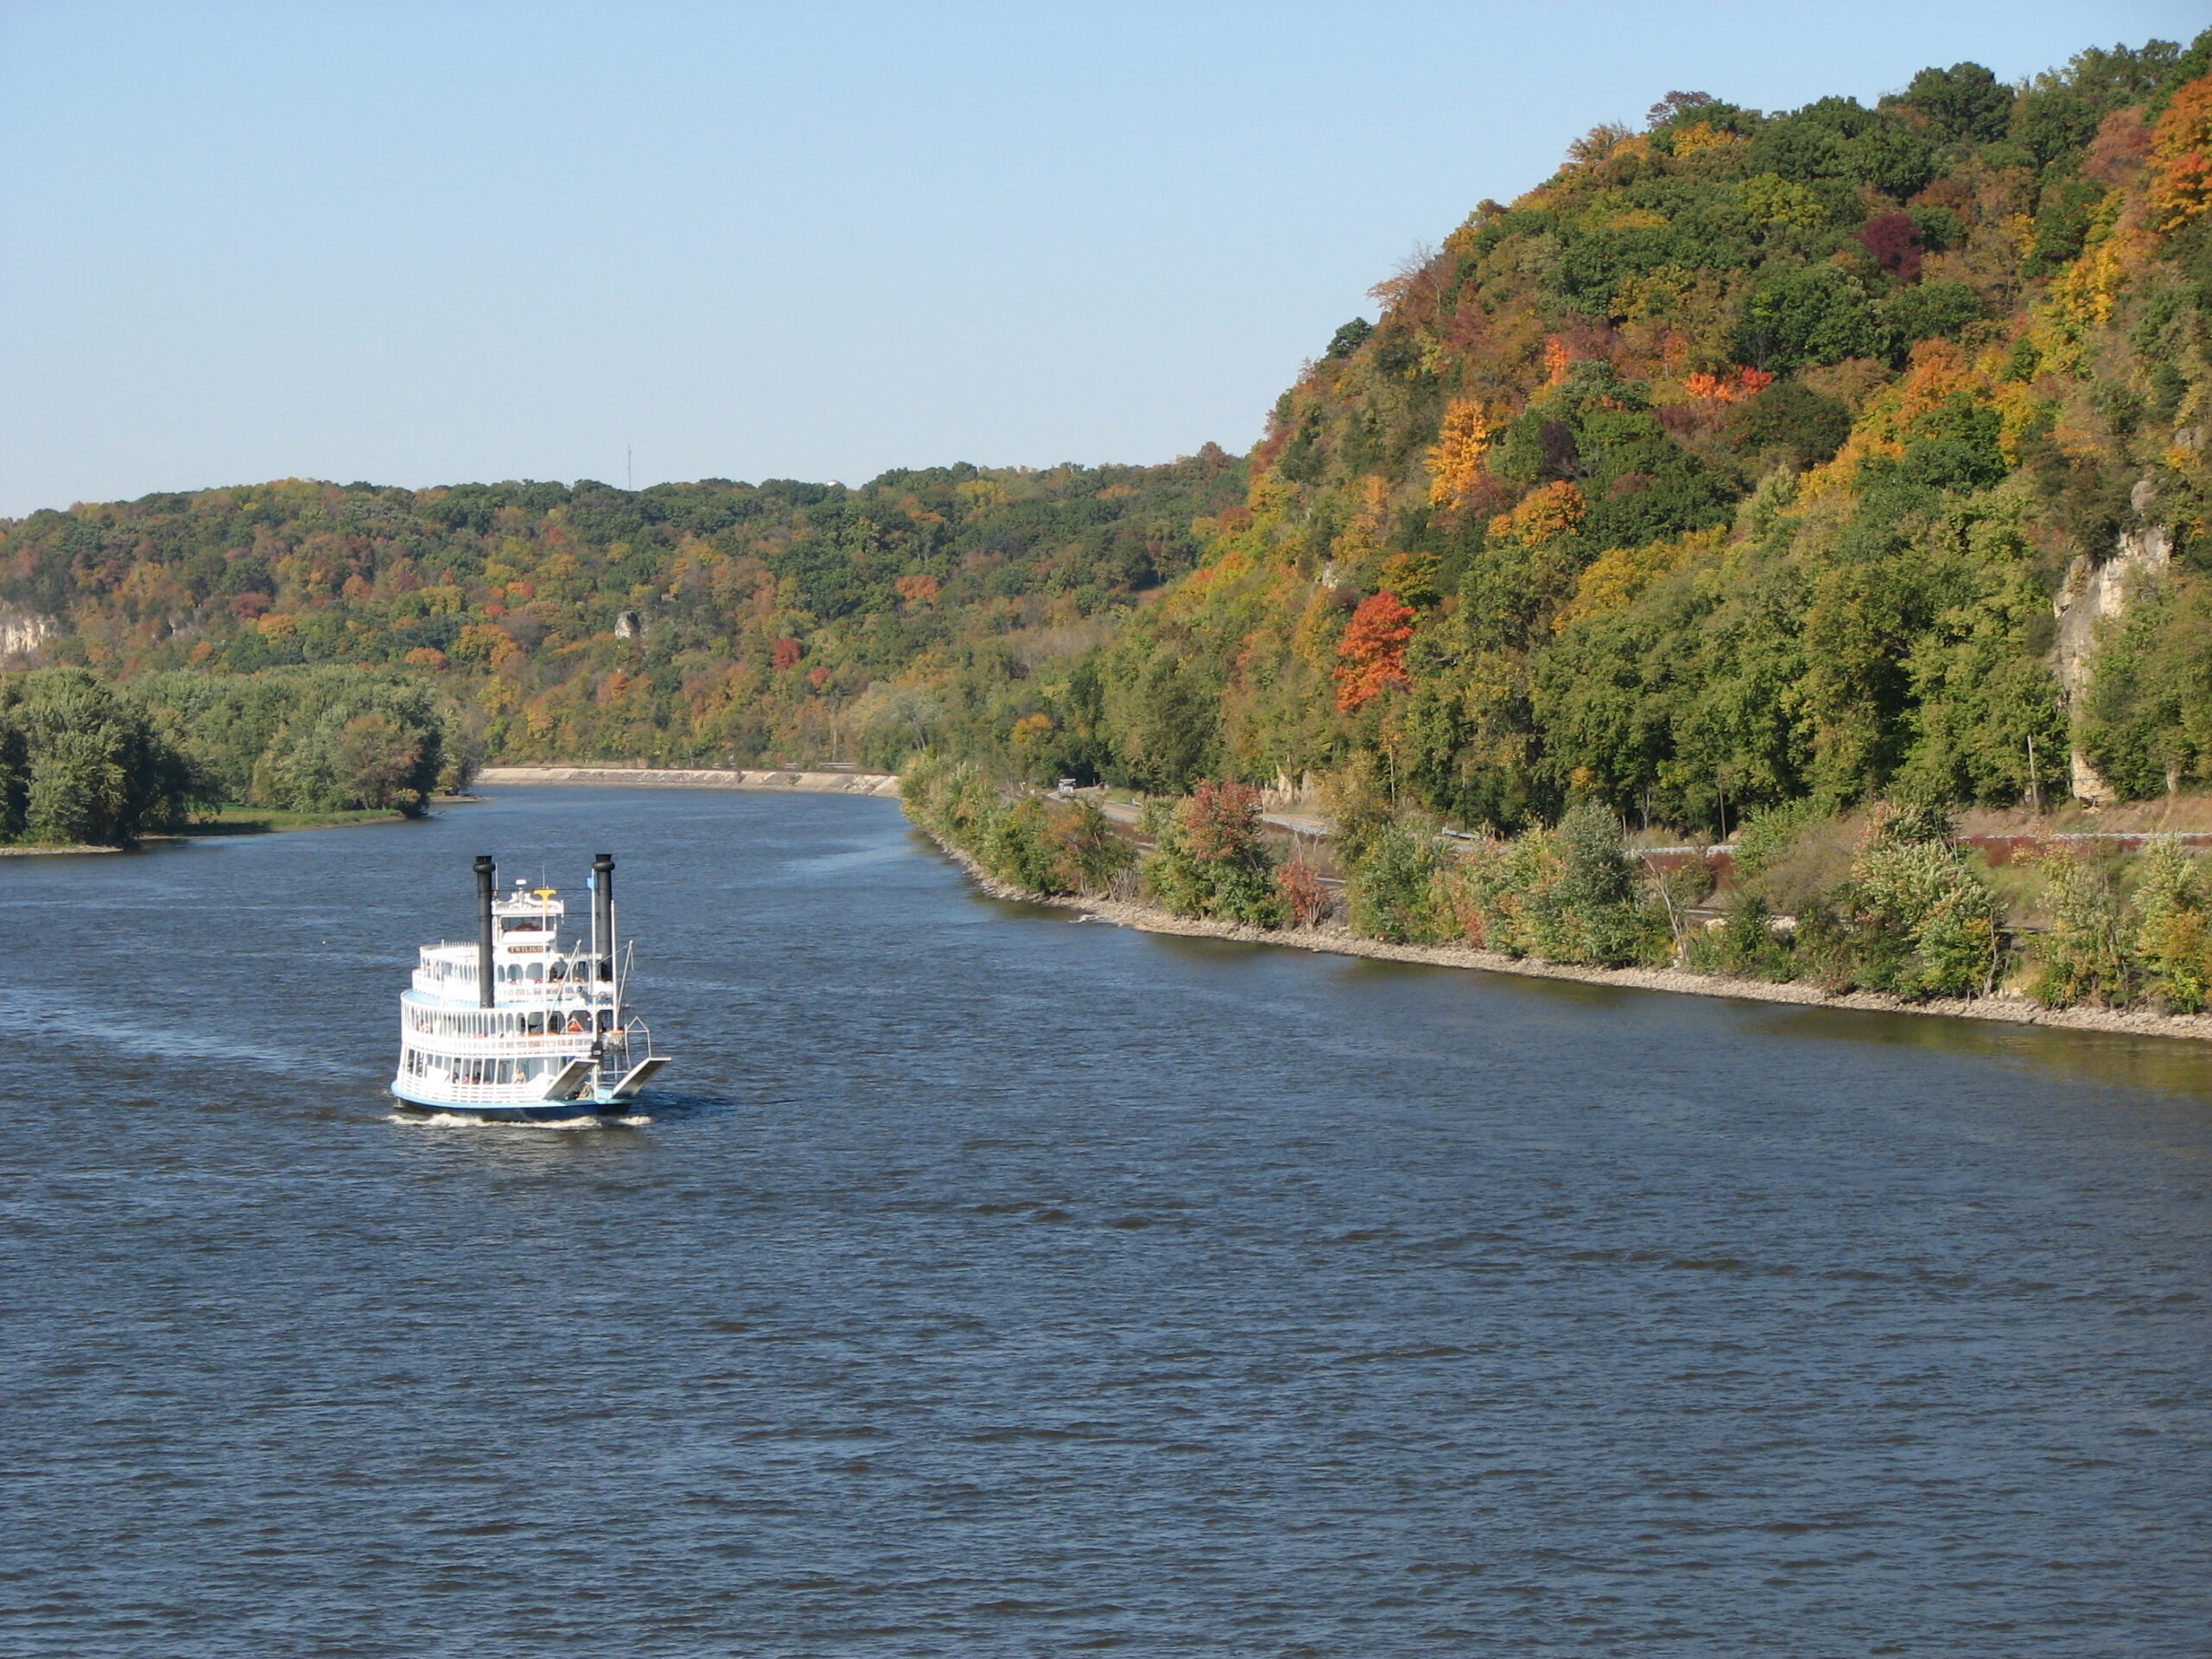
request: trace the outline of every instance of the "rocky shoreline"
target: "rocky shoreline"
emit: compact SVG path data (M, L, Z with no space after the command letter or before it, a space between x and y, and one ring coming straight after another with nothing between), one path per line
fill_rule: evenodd
M994 897L1067 909L1139 931L1224 939L1385 960L1689 995L1851 1010L1966 1019L2075 1030L2212 1042L2212 1016L2089 1008L2045 1008L2019 995L2002 993L1984 998L1910 1001L1872 991L1834 995L1802 983L1770 982L1672 969L1588 967L1513 957L1467 946L1397 944L1354 935L1340 925L1277 931L1185 917L1137 901L1039 894L1015 888L993 876L967 853L932 835L931 839L967 872L979 887Z

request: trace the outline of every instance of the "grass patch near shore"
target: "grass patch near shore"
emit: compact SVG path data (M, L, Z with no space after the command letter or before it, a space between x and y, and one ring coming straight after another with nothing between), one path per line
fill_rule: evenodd
M177 833L190 836L252 835L374 823L401 822L405 816L395 809L302 811L269 808L240 804L227 804L211 813L200 816Z

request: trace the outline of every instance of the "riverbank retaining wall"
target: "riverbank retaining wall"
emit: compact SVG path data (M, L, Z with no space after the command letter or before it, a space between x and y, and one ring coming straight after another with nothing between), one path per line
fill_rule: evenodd
M474 781L486 785L576 785L773 790L897 798L899 780L893 774L839 771L740 769L685 769L601 766L486 766L476 774Z

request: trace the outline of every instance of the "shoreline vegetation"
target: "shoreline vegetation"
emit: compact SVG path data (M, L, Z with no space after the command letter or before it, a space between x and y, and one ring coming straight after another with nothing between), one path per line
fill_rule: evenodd
M1516 958L1466 946L1395 944L1356 935L1339 925L1278 930L1184 917L1154 904L1090 896L1023 891L995 877L973 855L932 830L922 830L992 898L1065 909L1137 931L1297 949L1373 959L1646 990L1843 1010L1940 1016L2058 1028L2212 1042L2212 1016L2164 1014L2145 1010L2045 1008L2016 995L1915 1001L1873 991L1828 994L1814 987L1671 969L1606 969Z
M1719 893L1703 859L1662 868L1637 860L1609 810L1585 802L1553 829L1458 843L1370 791L1341 790L1332 803L1332 852L1344 879L1324 876L1302 843L1284 856L1262 823L1256 791L1207 785L1178 804L1148 803L1136 842L1090 803L1009 791L970 766L924 758L902 779L905 812L993 896L1068 908L1139 929L1599 984L1858 1010L1937 1015L2212 1041L2205 987L2212 973L2205 864L2168 842L2136 855L2100 856L2063 847L1995 870L1957 844L1940 809L1881 803L1853 822L1784 811L1753 820L1735 842L1735 886ZM1777 913L1769 899L1787 896L1796 913Z
M60 849L128 847L149 838L318 826L424 814L434 794L449 797L465 787L478 758L458 707L434 689L395 673L345 666L282 670L245 678L168 673L114 684L79 666L0 675L0 847Z

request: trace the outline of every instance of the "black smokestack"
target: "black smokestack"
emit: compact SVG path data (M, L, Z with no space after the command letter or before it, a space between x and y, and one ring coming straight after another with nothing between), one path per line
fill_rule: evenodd
M601 956L596 971L601 981L611 980L615 948L613 922L613 892L614 861L609 854L601 853L594 855L593 864L594 939Z
M478 888L479 925L478 959L480 1007L489 1008L494 1005L493 950L493 899L497 869L493 857L480 855L474 861Z

